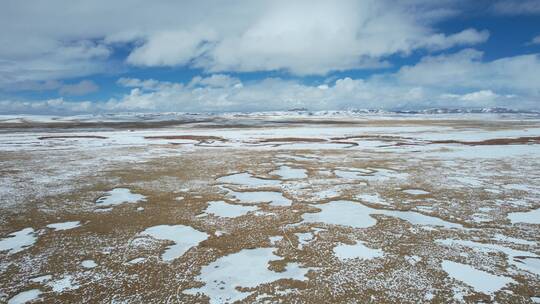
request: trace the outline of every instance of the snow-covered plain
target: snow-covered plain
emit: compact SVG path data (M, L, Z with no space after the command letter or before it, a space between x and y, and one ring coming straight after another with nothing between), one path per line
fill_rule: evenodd
M523 303L540 297L540 285L540 116L533 114L432 114L362 113L341 111L310 113L301 112L204 114L173 113L59 117L23 116L0 116L0 302L14 303L29 301L59 302L74 299L81 302L187 303L260 302L274 303L465 302Z

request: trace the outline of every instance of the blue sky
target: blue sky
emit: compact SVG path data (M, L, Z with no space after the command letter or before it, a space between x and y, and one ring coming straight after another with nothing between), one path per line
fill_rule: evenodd
M303 107L313 110L333 110L355 108L413 109L440 107L458 108L503 107L521 109L540 109L540 0L442 1L413 0L391 1L384 0L296 1L151 1L24 1L8 0L2 2L0 12L0 113L9 114L19 113L58 114L139 111L247 111L280 110Z

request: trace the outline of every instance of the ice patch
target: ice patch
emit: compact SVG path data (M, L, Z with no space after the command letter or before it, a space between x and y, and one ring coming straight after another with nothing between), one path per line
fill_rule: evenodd
M365 176L361 172L353 171L338 170L334 170L334 174L338 177L340 178L353 180L358 179L359 179Z
M306 213L302 215L304 222L309 222L307 223L319 222L327 224L350 226L356 228L366 228L376 224L376 220L368 214L374 210L361 204L349 201L334 201L324 204L312 206L322 210L317 213Z
M272 175L277 175L281 177L283 179L302 179L307 178L306 170L304 169L296 168L292 168L288 166L279 166L281 167L277 170L271 172Z
M129 261L128 260L128 264L135 265L133 264L138 264L143 262L147 259L146 258L140 257L138 258L133 259Z
M374 193L376 194L360 194L355 196L355 198L365 202L367 203L374 204L387 205L391 205L383 199L378 193Z
M39 283L43 283L52 279L52 275L42 275L44 276L40 276L29 279L30 282Z
M308 233L295 233L298 239L299 245L298 244L298 249L302 249L304 245L308 244L314 237L312 233L310 232Z
M429 194L431 193L420 189L404 189L406 190L402 190L402 192L412 195L424 195Z
M130 189L124 188L115 188L96 200L96 204L100 207L106 207L118 205L124 203L134 203L147 200L144 195L131 193Z
M71 275L66 275L64 278L54 281L48 283L47 285L51 287L53 291L58 293L61 292L76 289L78 289L80 286L74 283L73 284L73 279Z
M251 204L270 203L271 206L290 206L292 203L292 201L283 196L282 192L266 191L252 191L240 192L229 190L229 194L233 195L236 199L243 203Z
M42 293L42 291L38 289L30 289L32 290L27 290L19 293L8 300L7 304L23 304L38 299L39 297Z
M527 192L532 191L533 189L527 185L521 184L506 184L501 186L505 189L511 190L515 190Z
M513 224L518 223L537 224L540 224L540 208L538 209L537 209L525 212L518 212L510 213L509 212L508 217Z
M272 236L270 237L269 238L270 242L273 246L274 245L283 239L283 237L281 236Z
M96 267L97 266L98 266L95 262L94 260L85 260L81 262L82 267L86 268L87 269L91 269Z
M202 293L210 297L210 303L230 303L241 300L249 296L252 292L238 290L237 287L248 288L253 288L261 284L268 283L282 279L305 280L305 276L309 270L301 268L295 263L288 264L285 271L281 272L275 272L268 269L268 262L282 258L273 254L273 248L257 248L255 249L244 249L239 252L222 257L206 266L202 268L201 273L196 279L205 283L205 285L199 288L188 289L183 293L190 294Z
M500 289L510 283L517 283L512 279L507 277L494 275L487 272L476 269L468 265L457 263L452 261L444 260L442 263L443 270L448 273L449 276L466 284L472 287L477 291L487 294L492 294Z
M515 237L510 237L500 234L498 234L493 237L493 240L495 240L503 242L508 242L518 244L527 245L531 246L536 245L536 242L526 240L522 239L514 238Z
M492 219L489 215L481 213L474 213L472 216L473 221L476 223L491 222L492 220Z
M196 246L201 242L207 239L209 235L203 232L196 230L189 226L179 225L160 225L158 226L149 227L140 233L142 235L147 235L159 240L166 240L174 242L174 244L168 247L161 256L164 261L171 261L181 256L192 247Z
M372 259L384 256L384 251L377 249L370 248L364 245L364 242L359 242L353 245L341 244L335 247L334 247L333 251L335 255L338 259L343 260L358 258L365 259Z
M405 256L405 260L411 264L411 265L415 265L422 260L422 257L415 255L411 255L413 256Z
M363 175L362 178L363 179L367 180L369 182L385 182L390 180L403 179L407 178L409 176L408 173L400 172L388 169L382 168L368 168L374 170L374 172L369 174Z
M223 201L208 201L208 206L205 210L206 213L213 214L219 217L235 218L246 214L257 209L257 207L253 206L249 206L235 205L227 203Z
M31 246L36 242L37 238L36 234L33 228L25 228L21 230L11 233L7 237L0 239L0 252L8 250L8 254L13 254L24 250Z
M56 231L60 231L73 229L81 226L79 221L69 221L71 222L67 222L48 224L46 227L53 229Z
M280 184L281 182L277 180L264 179L252 176L250 173L244 172L245 173L240 173L224 176L217 179L217 181L221 183L232 184L254 187L271 186L275 186Z

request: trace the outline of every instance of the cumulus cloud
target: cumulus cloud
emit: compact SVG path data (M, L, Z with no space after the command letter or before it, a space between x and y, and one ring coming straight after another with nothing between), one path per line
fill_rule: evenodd
M301 107L312 109L437 107L497 105L527 107L538 107L540 91L538 82L539 56L535 54L515 56L486 61L482 52L474 49L454 50L482 43L489 39L490 33L482 28L460 28L452 32L440 31L439 22L460 14L461 7L469 5L470 1L460 0L429 1L425 0L342 0L338 1L308 0L243 1L195 0L156 2L137 0L110 1L100 0L82 2L58 0L43 1L9 1L3 3L0 13L0 92L58 90L62 96L86 94L98 89L96 84L84 80L75 84L70 78L80 79L92 74L114 72L120 66L130 71L154 67L178 69L185 68L200 71L201 75L183 83L126 77L118 79L117 84L129 92L122 96L96 102L75 102L59 99L32 102L12 100L2 101L3 111L38 111L55 110L96 112L103 111L200 111L267 110ZM393 73L383 70L363 79L344 78L345 73L328 75L329 81L306 84L301 77L307 75L325 75L331 72L367 68L372 69L390 67L397 57L405 57L414 54L428 54L417 63L402 67ZM537 1L498 1L486 5L499 14L521 14L535 12ZM258 73L243 82L244 72L280 71L276 73ZM126 14L125 7L137 8ZM273 78L268 75L286 75L281 78Z
M537 80L540 67L540 56L536 54L507 57L488 62L482 61L483 53L473 49L466 49L456 53L425 57L418 64L411 66L405 66L400 69L396 76L401 83L405 84L445 88L459 88L464 89L489 88L538 95L540 91L540 84Z
M214 36L212 31L198 30L180 30L178 31L168 31L158 32L150 35L144 43L133 50L127 58L127 62L131 64L143 66L169 66L186 65L191 59L196 58L203 54L205 50L205 41L209 41Z
M470 103L468 105L473 107L477 105L477 104L486 105L494 104L501 101L507 101L516 98L517 96L512 94L506 95L501 95L496 93L491 90L481 90L473 92L464 94L442 94L440 97L443 99L448 99L454 101L459 100L457 101L468 102Z
M540 35L539 35L535 37L530 41L530 44L540 44Z
M275 1L261 13L251 12L258 17L250 23L242 24L233 30L225 32L218 27L203 30L199 28L176 32L160 31L148 34L144 43L133 51L128 58L129 63L146 66L160 66L189 65L203 68L210 72L236 71L245 72L279 70L285 70L297 75L316 74L324 74L331 71L361 68L371 68L384 67L388 65L382 58L398 53L406 55L418 49L440 50L460 45L471 45L487 41L489 32L468 29L450 35L438 33L417 19L422 17L407 13L405 6L379 0L329 2L325 1L302 1Z
M186 83L161 82L156 80L143 80L132 78L119 79L118 84L131 89L124 96L101 102L67 102L62 99L37 102L2 102L2 111L35 112L105 112L150 111L211 112L234 111L265 111L295 108L307 108L311 110L345 109L356 108L389 109L418 109L438 107L491 107L500 106L513 108L538 109L540 96L532 94L527 95L509 94L491 89L464 90L458 85L453 86L449 84L443 87L405 83L400 82L399 73L394 74L380 75L365 79L341 78L325 84L306 84L296 80L288 80L277 78L269 78L244 83L230 76L224 75L217 75L206 77L196 77ZM228 79L235 80L215 83L216 79Z
M107 1L103 0L85 1L83 10L80 2L51 0L46 2L40 1L9 1L3 4L0 13L0 87L5 87L17 82L62 79L106 72L115 68L114 50L119 48L128 53L125 60L128 64L142 67L185 66L204 69L209 72L240 72L282 70L300 75L319 74L348 69L385 67L389 65L385 58L397 54L406 55L419 49L440 50L455 46L481 43L488 38L487 30L467 29L453 33L441 33L432 24L456 14L455 1L443 1L435 3L429 1L351 0L334 1L312 0L241 1L191 0L172 2L150 2L139 0ZM125 7L137 8L126 15Z

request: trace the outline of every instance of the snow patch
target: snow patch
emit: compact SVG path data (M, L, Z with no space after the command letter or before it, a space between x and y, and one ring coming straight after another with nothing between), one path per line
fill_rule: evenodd
M279 260L279 256L274 255L273 248L257 248L255 249L244 249L239 252L222 257L206 266L203 267L199 276L197 276L197 280L205 282L205 285L199 288L195 288L184 291L187 294L193 294L202 293L210 298L210 303L230 303L244 299L252 293L247 291L239 291L236 287L249 288L253 288L261 284L268 283L282 279L305 280L305 276L309 270L301 268L297 263L289 263L284 272L275 272L268 269L268 263L273 260Z
M508 217L513 224L518 223L537 224L540 224L540 208L538 209L537 209L525 212L518 212L510 213L509 212Z
M11 233L7 237L0 239L0 252L8 250L8 254L13 254L24 250L32 246L36 242L37 238L36 234L33 228L25 228L21 230Z
M277 175L281 177L281 179L302 179L307 178L306 170L305 169L297 168L292 168L288 166L280 166L279 169L271 172L272 175Z
M150 227L139 233L142 235L147 235L159 240L166 240L174 242L174 244L168 247L161 256L164 261L171 261L181 256L191 248L198 245L201 242L207 239L209 235L203 232L196 230L189 226L179 225L159 225L157 226Z
M68 221L70 222L66 222L49 224L46 227L50 228L56 231L60 231L73 229L81 226L80 222L78 221Z
M23 304L38 299L39 297L42 293L42 291L38 289L30 289L32 290L27 290L19 293L8 300L7 304Z
M106 207L118 205L124 203L135 203L146 200L145 196L140 194L136 194L132 193L130 189L124 188L115 188L96 200L96 204L100 207Z
M85 260L81 262L82 267L87 268L85 269L90 269L94 268L99 265L97 264L96 264L94 260Z
M454 262L445 259L442 263L443 270L448 273L449 276L466 284L472 287L477 291L487 294L491 294L499 290L510 283L517 283L512 279L507 277L494 275L484 271L479 270L468 265Z
M205 210L206 213L213 214L219 217L233 218L241 216L246 214L257 209L257 207L253 206L248 206L236 205L230 204L224 201L208 201L208 206Z
M343 260L358 258L365 259L372 259L384 256L384 251L377 249L370 248L364 245L364 242L359 242L353 245L341 244L335 247L334 247L333 251L335 255L338 259Z

